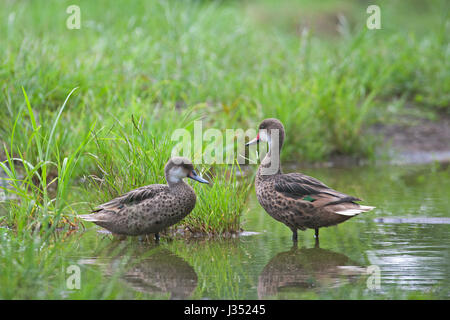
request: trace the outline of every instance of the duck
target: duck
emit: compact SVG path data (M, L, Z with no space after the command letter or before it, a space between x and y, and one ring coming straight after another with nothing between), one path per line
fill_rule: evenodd
M258 202L272 218L284 224L292 230L292 241L297 242L298 238L297 230L315 229L316 245L319 240L319 228L333 226L343 222L361 213L373 210L376 207L361 205L355 202L363 200L356 197L334 190L317 179L301 173L282 173L280 155L285 138L285 130L281 121L275 118L270 118L262 121L259 126L257 136L246 144L247 146L263 142L268 143L268 150L257 171L255 179L255 189Z
M129 236L141 236L151 234L155 234L155 240L159 241L159 232L172 225L176 224L189 214L194 209L196 202L196 195L192 187L182 180L187 177L198 182L208 184L209 182L197 174L191 161L184 157L173 157L166 164L164 170L165 178L168 184L155 184L143 186L128 192L118 197L100 205L89 214L84 215L80 215L80 219L91 222L104 228L114 234Z

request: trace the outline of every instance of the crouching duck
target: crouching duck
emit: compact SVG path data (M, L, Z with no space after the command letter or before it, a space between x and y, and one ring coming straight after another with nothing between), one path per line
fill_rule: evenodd
M284 125L277 119L272 118L261 121L256 139L251 140L247 145L258 143L262 141L268 143L269 149L258 169L255 180L255 187L258 201L271 217L283 223L291 229L293 234L292 239L297 243L297 230L315 229L316 244L318 244L319 236L319 228L331 226L341 223L363 212L370 211L376 207L364 206L354 202L362 200L334 190L317 179L300 173L293 173L283 174L281 170L280 155L285 136Z
M194 209L196 202L196 195L192 187L185 183L182 179L187 177L202 183L208 183L208 181L199 176L196 172L190 160L182 157L174 157L168 161L165 167L165 177L168 185L156 184L144 186L131 191L106 203L99 205L93 214L83 215L79 216L84 220L92 222L106 229L115 234L136 236L139 235L154 234L157 242L159 239L159 232L164 229L179 222Z

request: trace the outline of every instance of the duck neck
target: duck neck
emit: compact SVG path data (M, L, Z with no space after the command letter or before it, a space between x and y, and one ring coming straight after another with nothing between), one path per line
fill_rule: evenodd
M184 179L174 177L169 175L170 176L166 176L166 180L169 187L169 188L173 189L174 188L188 186L183 180Z
M282 173L281 168L281 164L280 155L283 141L280 139L278 144L273 144L270 138L268 142L269 148L268 152L262 161L259 170L259 174L265 176L280 174Z

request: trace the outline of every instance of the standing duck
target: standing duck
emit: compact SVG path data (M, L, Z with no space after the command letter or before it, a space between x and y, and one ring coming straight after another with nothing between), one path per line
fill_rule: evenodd
M318 244L319 236L319 228L335 225L345 221L360 213L372 210L375 207L359 205L354 201L361 201L361 199L333 190L317 179L300 173L293 173L283 174L281 170L280 155L285 135L284 125L277 119L272 118L263 120L259 126L257 137L245 145L252 145L261 141L269 143L269 150L258 169L255 180L255 187L258 201L271 217L283 223L291 229L293 234L292 238L295 243L297 239L297 230L315 229L316 244Z
M209 183L197 174L190 160L182 157L174 157L168 161L165 167L165 177L168 185L156 184L144 186L131 191L106 203L99 205L93 214L83 215L79 216L84 220L92 222L116 234L136 236L154 233L157 242L159 239L159 232L164 229L179 222L194 209L196 201L196 195L192 187L185 183L182 179L187 177L202 183Z

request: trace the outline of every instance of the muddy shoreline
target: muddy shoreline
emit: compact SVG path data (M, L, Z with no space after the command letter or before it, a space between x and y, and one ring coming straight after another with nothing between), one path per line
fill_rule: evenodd
M370 127L364 134L373 136L381 141L376 151L376 160L372 160L368 159L345 155L337 155L331 156L329 160L321 162L311 163L307 162L302 165L309 167L342 167L359 166L371 164L380 165L425 164L433 162L450 163L450 115L444 111L436 112L436 119L432 120L421 115L410 115L399 117L390 123L378 123Z

